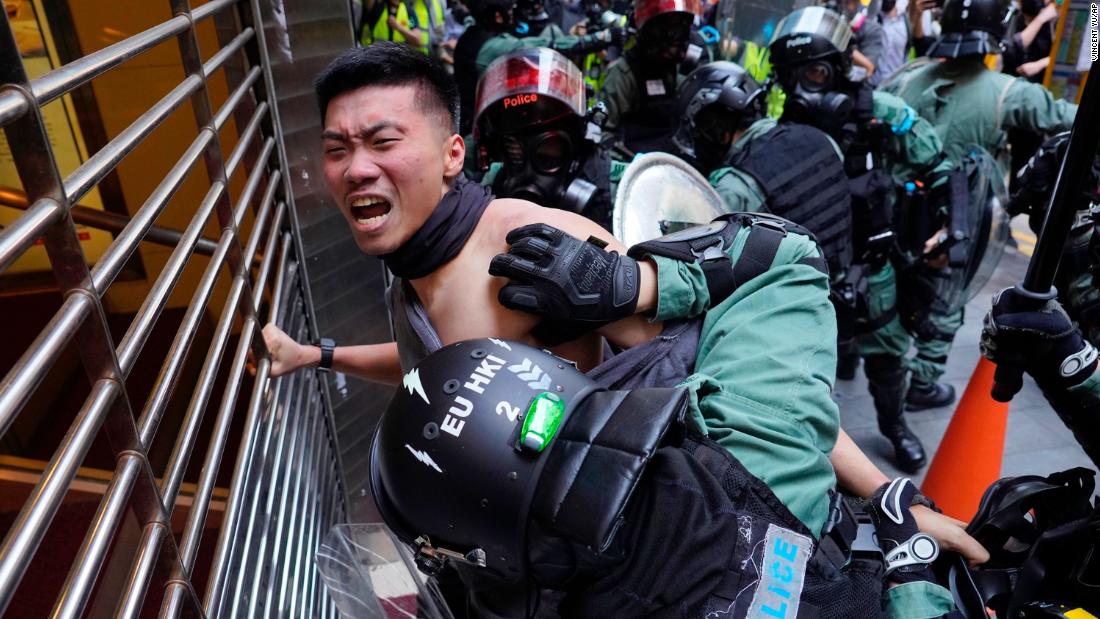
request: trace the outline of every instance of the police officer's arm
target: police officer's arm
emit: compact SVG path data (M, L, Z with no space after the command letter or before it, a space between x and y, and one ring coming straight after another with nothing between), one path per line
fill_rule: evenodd
M1041 85L1029 82L1022 78L1018 78L1011 85L1005 96L1002 115L1002 125L1009 128L1018 128L1042 134L1051 134L1071 129L1077 110L1077 105L1061 99L1055 99L1048 90Z
M402 34L402 35L410 45L419 46L427 45L428 41L428 33L422 29L412 28L399 22L395 16L391 15L387 18L389 27L396 30Z
M899 97L888 91L897 86L897 82L890 82L874 92L873 105L873 117L886 125L888 157L892 164L891 174L896 183L903 184L908 181L933 177L942 177L942 183L947 179L941 176L952 169L954 163L944 155L943 143L932 125Z
M332 370L383 384L395 385L400 383L402 374L396 342L379 344L351 346L339 346L335 348L332 365ZM317 368L321 359L321 350L318 346L300 344L273 323L268 323L262 332L271 360L270 376L274 378L288 374L301 368Z

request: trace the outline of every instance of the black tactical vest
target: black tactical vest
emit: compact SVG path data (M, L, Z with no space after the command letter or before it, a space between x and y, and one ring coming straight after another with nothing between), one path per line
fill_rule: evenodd
M812 535L761 480L751 475L737 459L714 441L688 433L679 444L658 450L648 464L644 480L637 490L615 540L592 573L582 568L558 608L562 617L721 617L725 619L766 616L794 619L809 617L835 619L886 617L882 568L855 562L843 570L819 551Z
M646 59L640 54L629 54L627 59L637 83L637 96L630 111L620 118L623 144L635 153L650 152L672 152L671 137L675 129L678 67Z
M730 159L729 165L750 174L762 187L767 197L766 207L769 212L801 225L814 234L825 255L832 273L843 273L852 262L851 207L848 183L843 164L826 133L807 125L784 123L765 134L752 140Z

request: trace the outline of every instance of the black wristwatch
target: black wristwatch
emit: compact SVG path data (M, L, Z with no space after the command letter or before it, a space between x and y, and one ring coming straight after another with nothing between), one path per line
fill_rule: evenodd
M320 360L316 370L322 372L329 372L331 371L336 344L334 339L321 337L318 341L316 345L320 347L321 353Z

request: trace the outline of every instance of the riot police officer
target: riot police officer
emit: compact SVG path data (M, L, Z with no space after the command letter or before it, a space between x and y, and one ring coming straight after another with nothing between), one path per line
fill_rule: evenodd
M514 50L535 47L546 47L568 54L576 54L578 58L587 53L604 49L610 45L622 42L622 29L613 27L599 32L578 37L565 35L559 36L553 32L546 36L530 36L518 37L514 35L516 0L475 0L474 8L475 23L467 27L455 45L455 76L460 95L460 131L466 136L471 130L476 87L479 77L493 60Z
M633 46L609 68L599 99L607 106L606 141L619 140L631 156L634 152L671 151L670 137L675 129L674 110L677 86L706 54L705 47L693 39L693 23L702 11L700 0L635 0L634 22L638 32Z
M986 69L984 55L1001 53L1010 0L947 0L941 20L942 34L928 51L929 58L915 60L898 71L881 89L899 96L919 114L930 121L943 142L945 152L957 163L964 160L975 145L996 158L1003 154L1008 129L1017 128L1040 134L1056 133L1070 129L1077 107L1065 101L1055 100L1043 86ZM960 307L956 312L937 311L931 317L937 332L916 337L917 354L913 361L914 387L922 387L926 390L942 376L954 334L962 324L962 311ZM927 399L920 393L911 393L909 398L919 405Z
M908 180L931 179L950 170L952 164L943 156L941 144L932 127L897 97L875 91L851 70L850 47L853 35L846 20L833 11L817 6L800 9L787 16L778 26L769 47L776 79L786 96L781 122L805 123L820 128L835 139L843 151L852 199L853 237L856 260L867 266L865 306L857 323L859 347L877 413L880 431L893 443L897 467L910 472L918 470L927 459L919 439L910 431L903 417L908 377L904 359L911 342L897 315L895 271L890 261L894 246L891 205L895 186Z
M742 68L733 62L717 61L696 69L680 87L677 104L679 127L673 139L680 155L694 164L722 197L729 211L766 211L802 225L814 234L828 262L834 307L838 313L838 350L848 350L854 343L854 293L846 280L852 263L850 196L841 153L831 138L816 127L795 123L776 124L776 120L762 116L767 92Z
M621 174L624 164L612 161L608 149L600 144L600 129L585 110L585 84L580 70L561 54L547 48L531 48L513 52L493 62L480 79L475 110L474 134L480 166L485 172L482 183L491 186L496 197L525 199L538 204L577 212L610 230L614 182Z
M691 387L606 390L561 358L518 342L484 339L456 343L432 353L406 375L406 389L399 389L378 426L370 452L371 489L385 523L413 551L419 569L434 576L452 565L463 578L467 608L481 617L535 616L543 588L562 592L555 609L562 617L635 616L703 617L812 616L834 617L941 616L953 607L949 593L932 582L927 566L938 554L935 539L918 531L909 507L917 491L905 478L881 486L867 506L873 524L857 525L846 505L837 512L846 527L862 527L857 537L830 532L823 545L736 456L699 427L699 399L724 396L698 382ZM700 360L702 372L716 367ZM724 337L726 347L739 345Z

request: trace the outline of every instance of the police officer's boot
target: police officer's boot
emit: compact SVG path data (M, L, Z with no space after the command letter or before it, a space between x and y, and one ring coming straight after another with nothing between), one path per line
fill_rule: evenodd
M955 391L952 386L944 383L927 382L913 377L906 396L906 410L916 411L947 406L955 401Z
M865 357L865 371L876 410L880 432L892 443L895 451L895 464L902 471L912 474L917 472L926 462L927 458L920 441L907 426L903 416L907 370L900 358L883 355Z

